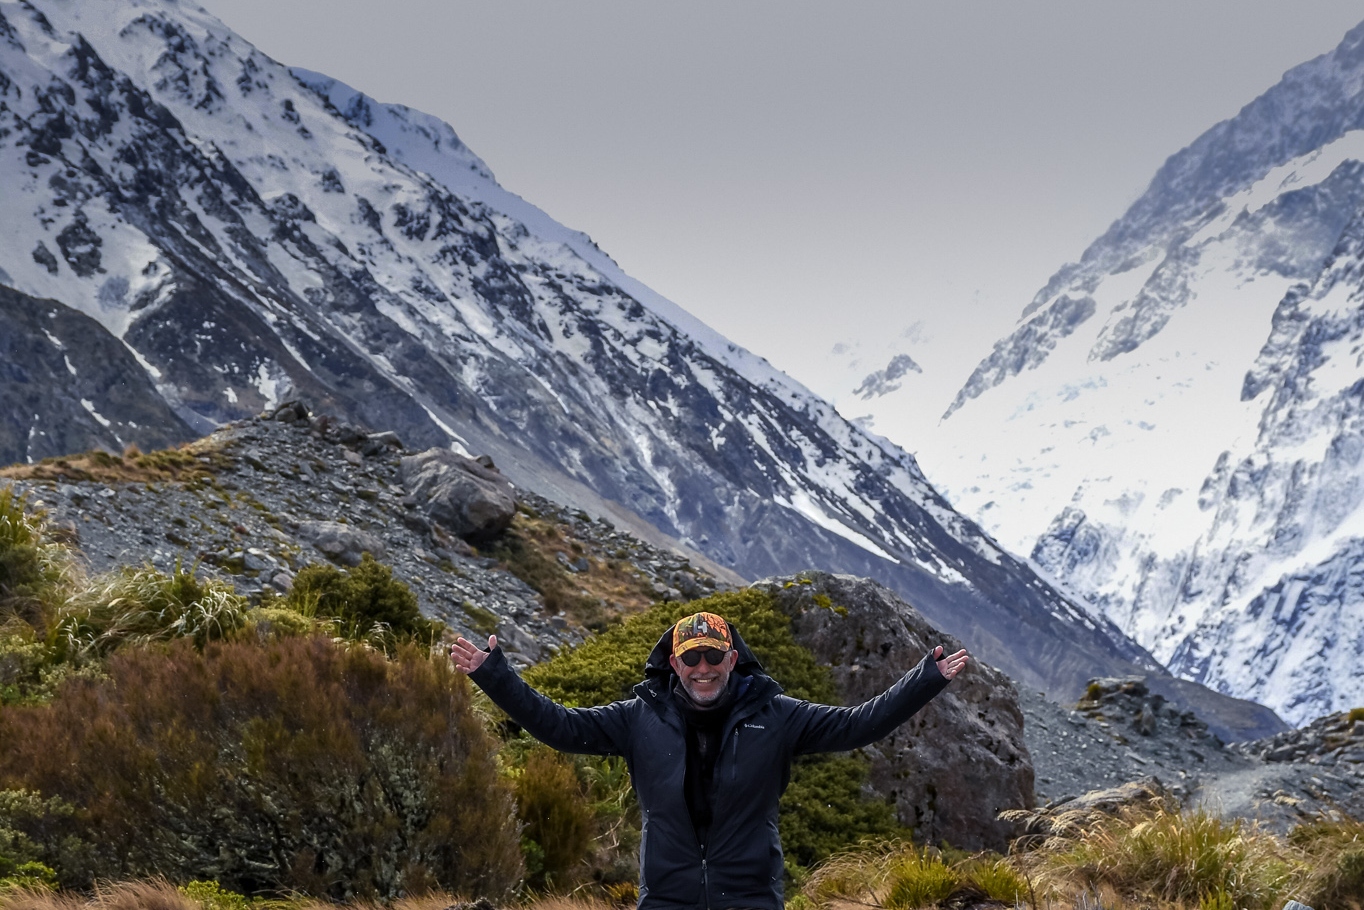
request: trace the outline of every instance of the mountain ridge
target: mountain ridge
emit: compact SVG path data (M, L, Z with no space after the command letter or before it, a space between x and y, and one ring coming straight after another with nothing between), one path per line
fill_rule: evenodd
M1363 600L1349 577L1359 551L1359 388L1360 222L1364 212L1364 28L1363 24L1350 30L1337 48L1288 71L1280 82L1166 161L1140 199L1074 262L1057 271L962 387L942 423L943 434L918 448L933 477L966 512L1144 645L1177 674L1273 706L1296 724L1364 700L1364 676L1340 670L1364 644L1364 631L1354 617ZM996 428L995 446L980 456L969 448L985 427Z
M0 4L1 177L12 188L0 265L21 292L60 300L97 320L132 353L180 420L198 434L299 397L352 423L396 431L407 443L491 455L517 485L671 539L750 579L812 566L876 578L909 597L934 623L979 646L989 659L1030 685L1075 695L1092 675L1154 671L1154 660L1105 618L1092 616L962 516L928 483L913 456L843 420L831 406L628 277L588 239L494 184L492 173L446 124L400 106L381 105L334 81L281 66L205 13L165 0L89 5L63 0ZM41 415L17 433L43 432ZM10 439L11 458L29 457Z

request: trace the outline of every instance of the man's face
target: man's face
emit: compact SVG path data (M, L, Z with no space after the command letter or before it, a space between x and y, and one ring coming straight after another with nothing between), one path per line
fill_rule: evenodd
M696 703L703 705L711 704L719 698L724 691L731 673L737 662L737 652L732 649L725 653L720 663L713 665L703 657L694 667L687 666L682 659L675 655L670 656L670 664L679 678L685 690ZM692 653L703 653L709 649L695 649Z

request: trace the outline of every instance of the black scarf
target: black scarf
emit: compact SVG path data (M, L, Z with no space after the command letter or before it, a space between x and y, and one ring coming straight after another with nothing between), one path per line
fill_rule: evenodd
M685 722L687 749L685 775L685 796L690 816L700 844L704 849L713 817L713 772L720 749L725 724L737 699L739 684L739 674L732 673L724 690L716 701L708 705L701 705L694 701L678 679L673 688L674 700Z

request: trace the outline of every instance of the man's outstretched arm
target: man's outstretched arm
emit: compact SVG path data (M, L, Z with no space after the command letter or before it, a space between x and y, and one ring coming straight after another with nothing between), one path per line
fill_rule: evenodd
M450 656L457 670L467 675L506 713L536 739L560 751L603 755L622 754L627 740L626 720L620 703L595 708L571 709L555 703L525 683L508 663L494 636L490 636L485 650L461 637L451 647Z
M805 703L800 706L798 731L792 747L795 753L842 751L863 747L886 736L920 710L958 675L970 658L964 649L947 656L943 648L937 647L885 692L857 706L841 707Z

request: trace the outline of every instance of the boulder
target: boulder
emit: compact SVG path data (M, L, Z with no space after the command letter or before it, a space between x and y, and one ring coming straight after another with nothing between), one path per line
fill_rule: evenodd
M387 555L386 547L381 539L372 534L345 524L328 521L305 521L300 524L298 530L299 538L310 543L331 560L353 568L361 564L363 553L368 552L376 559L383 560Z
M401 474L404 487L418 508L434 522L459 537L475 540L493 537L508 529L515 513L516 503L512 484L497 469L441 448L433 448L401 459Z
M974 659L958 677L922 711L887 737L863 750L871 760L870 785L878 793L893 800L900 823L912 827L917 841L935 844L945 841L958 848L1006 850L1015 825L997 818L1001 811L1031 808L1034 804L1034 768L1023 737L1023 717L1015 684L1002 672ZM764 579L753 586L772 593L780 610L792 617L794 637L830 669L843 704L858 704L888 688L937 644L951 654L963 644L933 627L916 610L888 588L870 579L808 571L798 576Z

